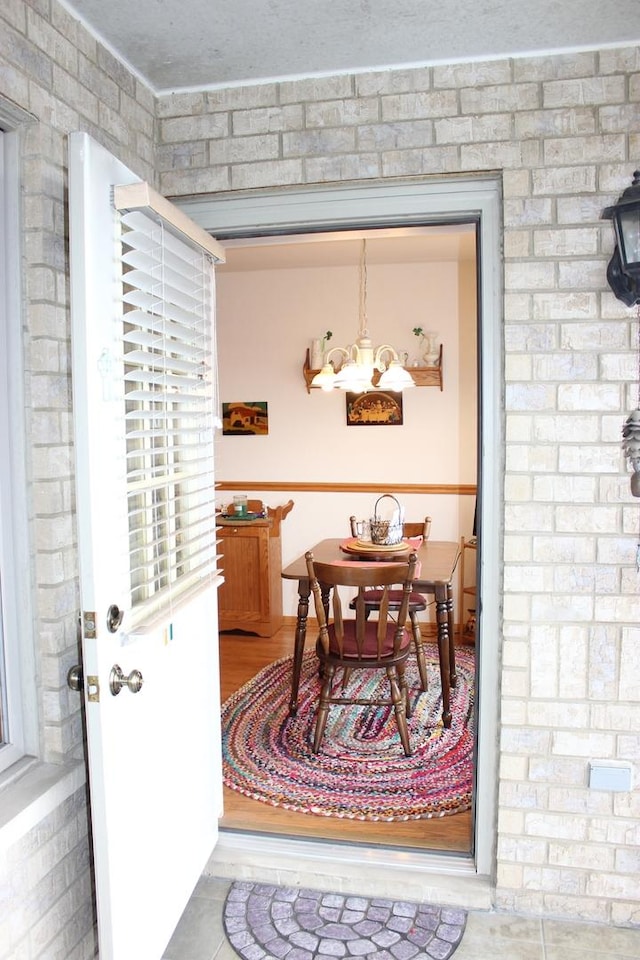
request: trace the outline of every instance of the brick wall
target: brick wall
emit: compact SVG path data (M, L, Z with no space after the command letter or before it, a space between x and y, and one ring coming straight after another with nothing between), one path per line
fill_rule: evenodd
M588 758L631 760L636 784L640 781L639 578L634 565L640 506L631 500L620 444L622 422L637 400L634 315L609 292L605 272L612 245L611 224L599 220L603 207L615 200L640 164L640 53L636 48L304 80L162 97L158 104L160 189L170 195L387 178L500 171L503 180L506 473L504 484L504 609L497 882L497 905L526 912L625 923L640 922L640 789L629 793L598 792L587 789Z
M66 687L66 673L79 657L76 627L79 604L75 521L71 405L67 211L67 134L74 130L86 130L144 178L154 180L154 98L107 50L103 49L55 2L8 0L0 5L0 98L10 116L15 116L21 139L23 249L25 313L21 320L24 333L26 395L24 428L29 439L28 502L34 594L34 624L23 624L25 643L35 642L41 760L65 768L67 763L84 755L80 697ZM84 789L70 797L5 852L0 863L0 958L62 957L77 960L95 955L95 939Z

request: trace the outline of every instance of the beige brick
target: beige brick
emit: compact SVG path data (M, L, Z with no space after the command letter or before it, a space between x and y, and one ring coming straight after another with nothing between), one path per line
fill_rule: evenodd
M506 593L545 592L551 587L551 575L544 567L529 565L519 565L511 564L505 571L503 585Z
M506 263L504 273L506 289L528 289L532 290L553 289L555 285L555 267L553 263L541 261L525 261L514 263Z
M228 113L216 113L198 116L170 118L160 121L160 141L165 144L176 143L181 143L214 139L218 139L228 136L230 131L230 122Z
M533 170L533 195L579 194L594 192L596 188L596 170L594 166L564 166Z
M433 125L431 120L420 121L368 124L358 127L356 133L358 149L366 151L382 151L399 150L431 145L433 141Z
M231 126L233 135L237 136L244 135L256 135L281 131L289 131L302 128L303 122L303 108L298 103L281 107L256 108L251 110L234 111L231 116Z
M623 160L626 155L626 139L624 135L604 135L596 137L580 137L552 139L544 140L544 161L550 166L589 162L600 163L604 161L614 162Z
M557 291L552 293L537 292L533 294L532 303L532 320L573 320L596 319L598 312L597 296L593 293L576 291L570 292Z
M513 63L514 80L518 82L532 80L536 81L589 76L596 72L596 54L592 51L588 52L547 55L517 59Z
M592 354L572 352L543 355L533 359L533 376L535 380L550 381L574 381L579 380L588 381L597 380L599 371L597 357Z
M338 100L326 102L308 104L305 108L306 126L309 129L329 127L341 127L374 122L379 119L379 102L377 98Z
M344 129L306 130L284 133L282 139L283 157L299 157L314 156L334 160L334 154L341 154L353 151L355 144L355 131L349 127ZM274 140L274 146L278 143Z
M356 96L367 96L428 90L431 85L431 67L422 68L356 74L355 81Z
M301 171L302 167L301 161L297 159L285 160L236 165L231 169L231 189L249 189L264 186L274 186L298 183L302 181Z
M624 76L609 76L607 77L587 77L582 79L550 81L543 83L543 104L545 108L580 106L587 104L619 103L624 101L625 95L625 89Z
M532 548L531 538L527 536L508 534L504 539L504 556L505 562L523 562L530 561Z
M597 224L600 219L603 208L611 201L607 200L600 194L571 197L558 197L556 201L557 220L558 224Z
M445 147L432 147L428 149L387 151L382 156L382 175L391 177L400 176L411 176L424 174L447 173L460 168L458 148L451 146Z
M377 177L381 174L379 157L375 154L359 154L354 153L330 158L318 158L305 160L306 179L311 182L345 181Z
M556 415L537 415L533 424L533 439L540 442L574 441L578 435L584 443L596 442L600 437L600 418L596 415L584 414L578 411L574 414L560 413Z
M458 101L457 94L453 91L432 91L428 92L419 92L385 96L381 98L381 119L385 122L392 122L406 120L412 121L454 116L458 113Z
M511 414L506 417L505 427L506 437L510 443L520 443L532 440L532 434L533 418L525 414Z
M542 224L550 224L553 220L554 209L552 199L543 197L535 198L523 198L519 197L510 200L506 200L504 206L504 217L505 227L510 226L534 226Z
M560 384L558 388L558 410L598 410L605 411L620 409L620 387L615 384Z
M518 501L529 502L531 499L532 477L523 475L518 475L514 476L507 476L505 479L505 499L509 501Z
M526 141L514 142L506 136L504 140L481 142L471 144L461 143L461 165L463 170L492 170L503 168L536 166L540 161L538 143L534 141Z
M569 732L560 730L553 734L553 753L560 755L581 757L610 757L614 748L614 739L611 734L601 733L586 730Z
M164 118L181 116L195 118L207 112L208 96L203 92L185 92L183 93L174 93L162 96L157 99L157 115L161 122L161 127Z
M507 385L505 393L505 402L508 410L521 410L538 411L556 409L556 389L553 385L541 383L527 384L516 383Z
M511 198L520 197L529 197L531 192L530 175L529 171L525 170L504 170L502 178L504 200Z
M526 322L530 319L531 311L531 294L527 293L511 293L507 291L503 297L505 328L507 332L510 329L509 324L520 324Z
M505 359L505 379L507 382L512 381L527 381L532 379L532 368L533 358L527 354L508 354Z
M456 87L465 88L486 85L505 84L511 82L511 64L506 59L492 62L481 62L461 63L443 66L438 65L433 68L433 87Z
M547 843L543 840L536 840L529 838L518 838L508 837L499 843L497 854L498 859L531 864L541 864L547 861Z
M228 189L230 185L230 175L226 165L221 167L208 167L203 169L177 170L164 172L160 177L160 190L166 195L174 197L191 195L201 193L215 192Z
M462 89L460 95L461 112L467 114L517 112L536 109L540 104L540 88L537 83L517 84L511 84L506 85L469 87Z
M533 478L532 495L532 500L558 503L565 502L573 504L582 503L594 503L596 496L596 478L592 477L550 476L538 475Z
M561 785L566 784L570 785L583 782L585 774L585 760L575 760L568 758L559 758L555 757L543 758L535 757L530 759L528 775L532 781L544 781L548 783Z

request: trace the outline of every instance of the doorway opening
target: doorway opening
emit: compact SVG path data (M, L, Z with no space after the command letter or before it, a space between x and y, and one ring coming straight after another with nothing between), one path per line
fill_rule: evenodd
M495 806L497 709L500 531L486 519L500 515L500 488L502 437L500 408L501 366L502 356L501 343L499 182L494 178L477 178L469 180L449 180L396 184L383 183L332 189L286 190L244 197L229 195L180 203L189 215L223 242L297 234L306 235L323 231L345 231L421 227L474 222L477 226L478 260L478 418L481 425L478 440L478 532L482 531L482 550L477 562L478 600L476 611L477 644L483 655L478 658L477 689L479 707L477 717L477 755L472 853L462 857L479 875L489 874L493 855L493 827ZM382 855L394 861L393 849ZM423 869L429 854L420 857Z

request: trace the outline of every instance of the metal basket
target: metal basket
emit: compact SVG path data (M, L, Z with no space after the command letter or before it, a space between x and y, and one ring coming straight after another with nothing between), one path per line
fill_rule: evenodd
M401 543L403 536L403 511L398 501L394 495L386 494L378 498L374 507L374 516L370 519L371 537L372 544L383 545L392 545ZM378 506L381 500L389 498L395 502L397 508L391 520L384 520L378 517Z

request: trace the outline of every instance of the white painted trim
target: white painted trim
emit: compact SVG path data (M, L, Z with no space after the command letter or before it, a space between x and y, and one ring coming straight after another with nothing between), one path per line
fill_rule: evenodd
M483 545L481 559L482 608L479 612L478 677L479 706L478 755L474 837L476 878L483 886L494 871L497 810L500 659L502 640L502 480L504 473L504 436L502 402L503 370L501 181L498 175L456 176L419 180L366 182L342 186L310 187L218 195L175 201L195 221L222 240L237 237L389 225L407 225L478 220L480 251L479 276L479 316L482 330L480 356L480 408L482 427L479 463L482 495L478 506ZM339 867L345 872L349 863L362 864L362 849L351 846L340 858ZM420 856L420 869L426 874L441 858L426 854ZM254 838L252 848L256 853L268 846L264 838ZM469 863L469 858L458 857L447 862Z
M0 294L4 319L0 333L0 381L3 387L0 416L0 445L4 453L0 467L2 473L0 499L2 518L0 522L0 547L2 554L3 625L7 672L7 691L10 744L1 750L2 770L6 769L25 753L39 755L39 732L33 621L30 536L26 468L26 431L25 408L21 262L22 248L19 131L12 128L20 121L13 110L6 111L4 103L0 103L0 127L5 127L0 144L2 152L3 206L0 228L3 234L0 250L4 280Z

